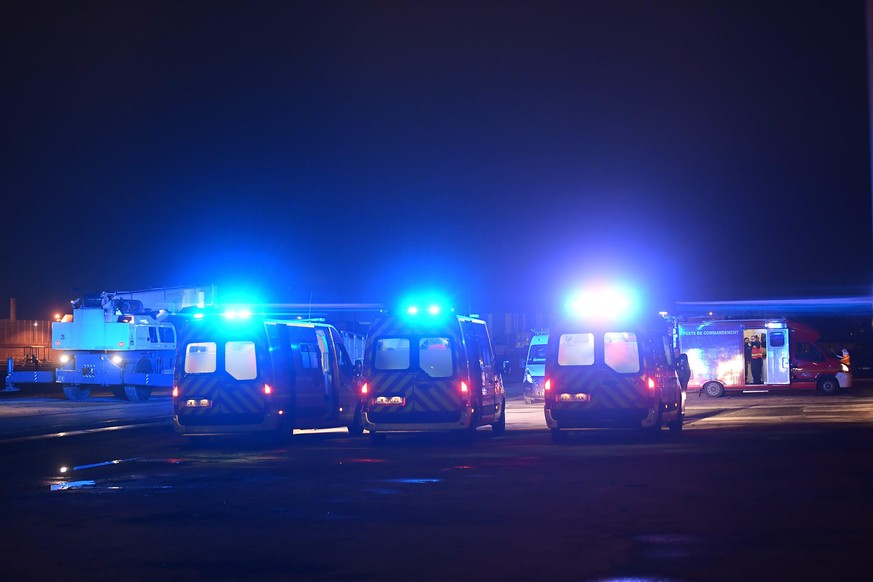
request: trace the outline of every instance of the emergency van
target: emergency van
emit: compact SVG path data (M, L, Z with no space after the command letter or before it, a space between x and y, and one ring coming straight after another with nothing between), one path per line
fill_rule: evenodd
M459 432L471 435L479 426L490 425L495 433L502 433L505 429L505 391L486 322L478 318L458 315L453 312L435 307L424 309L410 307L398 314L384 314L372 323L366 342L361 383L362 423L373 441L381 441L390 433L434 431Z
M543 382L545 371L546 352L548 337L548 333L537 333L532 338L528 348L527 356L525 360L523 382L523 396L525 404L531 404L535 402L540 402L544 401Z
M852 377L849 368L816 344L820 336L816 330L798 322L780 318L766 319L711 320L701 318L677 323L676 331L678 347L687 355L691 372L688 389L694 389L711 397L720 397L727 391L766 391L777 389L819 390L827 395L851 387Z
M670 324L662 319L619 318L588 316L568 318L550 329L545 364L545 392L544 414L554 442L566 440L567 431L585 429L622 428L646 429L654 433L666 426L672 431L681 431L685 412L685 395L680 386L674 365Z
M273 319L252 315L244 311L234 311L207 313L197 309L179 318L173 397L173 424L177 433L188 436L267 432L282 437L290 437L294 429L316 429L346 427L351 434L361 434L360 409L353 364L337 329L326 323Z

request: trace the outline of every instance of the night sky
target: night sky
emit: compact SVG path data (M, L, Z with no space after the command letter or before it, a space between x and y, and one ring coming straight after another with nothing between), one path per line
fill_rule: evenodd
M0 280L0 317L8 317L8 298L16 298L19 319L46 319L83 292L216 283L220 297L280 302L391 302L407 290L440 288L473 311L550 310L573 287L596 279L621 280L662 302L869 294L871 279L871 206L865 2L829 1L323 2L44 2L28 0L5 5L2 27L2 246L5 269Z

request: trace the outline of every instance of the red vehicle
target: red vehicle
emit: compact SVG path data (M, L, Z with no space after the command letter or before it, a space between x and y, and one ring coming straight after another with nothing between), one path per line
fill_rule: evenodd
M852 377L848 367L818 345L819 333L814 329L794 321L783 319L705 320L680 322L676 328L678 346L688 357L691 373L688 390L696 389L712 397L720 397L727 391L765 391L773 389L817 389L826 394L832 394L851 387Z

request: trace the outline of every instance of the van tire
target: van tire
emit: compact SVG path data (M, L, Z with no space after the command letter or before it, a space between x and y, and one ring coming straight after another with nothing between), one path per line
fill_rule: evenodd
M724 387L718 382L711 381L704 384L702 390L708 397L715 398L723 396L725 392Z
M818 380L817 387L823 394L828 395L833 395L838 392L840 387L839 383L835 377L831 376L824 376Z
M675 434L681 433L683 428L684 414L679 411L677 419L672 421L668 421L667 426L670 432Z
M506 404L504 399L502 403L501 410L500 419L491 425L493 434L501 434L505 433L506 427Z
M362 435L364 430L362 422L361 411L360 404L356 408L352 422L347 426L348 431L350 435L358 436Z

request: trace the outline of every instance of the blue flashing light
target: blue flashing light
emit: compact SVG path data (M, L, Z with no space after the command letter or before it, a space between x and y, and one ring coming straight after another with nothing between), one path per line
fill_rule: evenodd
M223 316L227 319L249 319L252 315L252 311L246 308L240 309L229 309L223 312Z
M401 300L399 312L405 316L411 318L415 318L421 321L429 319L444 317L454 312L454 309L449 307L450 302L445 295L435 292L425 292L410 295Z
M634 293L627 289L619 287L596 287L584 291L570 298L565 306L568 312L573 316L590 319L623 319L631 317L636 313L639 307L639 302Z

